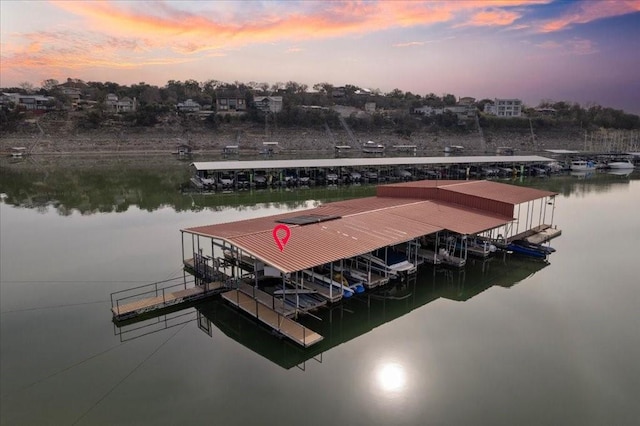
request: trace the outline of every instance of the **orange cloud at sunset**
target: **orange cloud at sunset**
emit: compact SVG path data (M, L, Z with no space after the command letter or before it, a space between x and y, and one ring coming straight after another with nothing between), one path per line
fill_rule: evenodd
M482 11L475 14L465 25L478 26L489 26L493 25L502 26L509 25L522 16L519 13L501 10L490 10L486 11Z
M252 9L257 3L231 3L231 6L244 5L236 11L223 8L224 3L197 3L201 10L185 10L182 3L152 2L137 2L129 3L114 1L89 2L53 0L49 4L76 17L72 26L28 33L12 33L9 42L3 41L2 67L3 71L45 68L80 69L94 67L132 68L152 64L174 64L194 60L195 55L220 56L232 49L252 44L285 41L317 40L347 36L361 36L389 29L413 27L464 20L471 14L470 25L508 25L518 18L520 14L501 8L541 3L541 0L513 0L497 3L492 1L429 2L397 1L363 2L359 1L302 3L302 7L291 11L287 4L269 3L267 7Z
M541 1L514 0L497 3L492 1L432 2L383 1L379 2L336 2L316 3L323 6L300 12L283 13L264 11L258 16L252 16L250 12L237 19L217 19L212 13L208 16L180 10L165 3L153 3L155 11L131 9L116 2L53 2L57 6L74 14L85 17L102 31L140 37L151 37L177 41L197 37L206 38L209 49L221 48L229 44L238 45L245 43L292 39L296 40L339 36L349 34L367 33L391 28L431 24L453 20L458 13L479 11L472 21L474 25L506 25L519 17L518 13L499 10L495 7L515 6L536 3ZM481 10L490 5L493 10L486 12Z

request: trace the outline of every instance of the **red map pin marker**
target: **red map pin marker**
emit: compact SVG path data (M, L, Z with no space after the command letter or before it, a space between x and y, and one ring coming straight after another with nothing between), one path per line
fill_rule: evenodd
M272 233L274 239L280 251L282 252L289 239L291 235L290 229L287 225L279 224L274 227ZM278 236L278 231L283 231L284 235L282 238Z

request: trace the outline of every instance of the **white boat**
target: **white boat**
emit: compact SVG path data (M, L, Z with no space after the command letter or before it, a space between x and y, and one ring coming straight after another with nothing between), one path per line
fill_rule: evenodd
M607 167L610 169L621 170L634 169L634 165L631 161L627 160L623 160L625 161L615 161L607 163Z
M444 148L444 152L448 154L461 153L464 151L464 146L458 145L450 145L452 146L447 146Z
M389 260L385 261L383 257L382 250L379 251L381 252L377 255L370 253L359 256L363 260L370 262L372 271L386 275L388 275L394 278L398 277L401 273L412 274L416 272L417 268L413 263L409 262L403 254L397 253L392 254L390 251L387 256Z
M627 168L629 169L610 169L605 172L610 175L629 177L633 172L633 169Z
M11 150L11 157L14 158L21 158L27 154L27 148L25 147L12 147Z
M354 290L345 285L340 282L338 282L331 278L308 269L302 271L305 276L310 280L322 286L327 288L332 287L334 291L338 293L338 294L342 293L343 297L348 298L354 295Z
M362 151L364 153L383 153L385 149L385 146L381 144L377 143L373 141L368 141L363 144Z
M575 160L571 162L571 171L583 172L586 171L595 171L596 169L596 163L592 161L582 160Z

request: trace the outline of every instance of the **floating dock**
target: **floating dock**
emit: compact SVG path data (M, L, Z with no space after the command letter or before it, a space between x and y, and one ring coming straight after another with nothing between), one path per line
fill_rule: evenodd
M154 311L158 311L172 307L181 304L205 299L221 292L225 287L222 282L210 282L187 288L185 283L185 288L178 289L182 284L166 287L158 288L156 283L138 287L120 292L113 293L111 296L112 306L112 312L114 321L124 321L150 313ZM138 290L142 292L134 295L124 295L133 290Z
M391 279L389 273L373 274L374 264L356 260L386 247L391 249L405 245L410 248L407 262L417 262L418 257L429 263L462 268L466 263L468 240L507 241L516 237L552 238L560 232L552 226L556 193L489 181L425 180L377 186L377 196L330 203L311 209L234 222L189 228L181 230L183 256L193 252L193 257L184 261L197 273L212 276L220 272L230 277L228 287L233 289L223 295L224 299L301 345L307 347L322 339L290 318L310 310L298 302L303 298L297 296L284 300L291 286L314 290L332 302L338 302L342 296L342 286L333 292L305 280L303 271L335 264L348 268L354 266L369 277L368 290ZM266 277L282 283L282 298L260 290L260 281ZM287 223L290 233L286 247L278 247L273 240L273 228ZM391 259L385 250L385 260Z
M258 299L254 299L243 292L238 290L232 290L222 294L222 298L251 316L259 320L274 330L290 339L294 342L306 348L322 340L323 336L275 311Z

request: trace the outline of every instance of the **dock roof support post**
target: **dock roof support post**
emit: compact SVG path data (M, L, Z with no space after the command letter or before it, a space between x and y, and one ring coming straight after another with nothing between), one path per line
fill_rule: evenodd
M540 204L539 221L538 226L542 225L543 219L543 211L546 197L541 199L540 200Z
M182 263L184 264L185 257L184 248L184 231L182 230L180 231L181 235L181 245Z
M286 296L285 290L286 290L285 284L286 280L285 275L284 273L281 273L282 277L282 288L283 294L282 303L282 309L284 313L284 308L285 304L284 303ZM273 307L275 311L275 297L273 300Z

